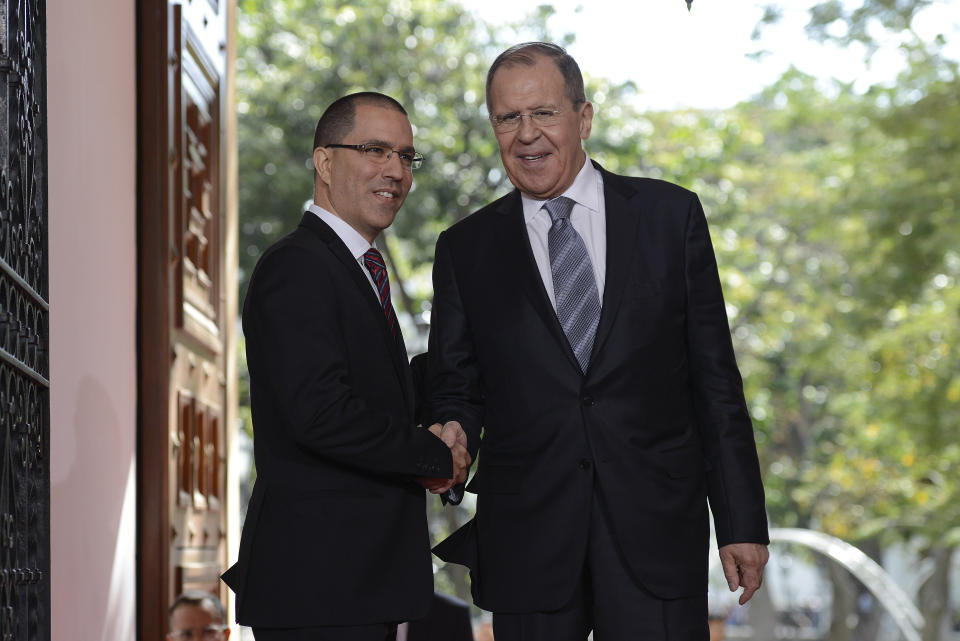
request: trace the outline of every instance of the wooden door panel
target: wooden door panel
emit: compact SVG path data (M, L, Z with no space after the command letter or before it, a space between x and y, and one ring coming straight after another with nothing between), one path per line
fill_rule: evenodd
M223 175L226 50L226 3L215 0L188 0L183 4L162 0L142 0L138 20L139 48L139 221L140 466L139 545L141 560L139 587L141 640L160 640L167 629L166 610L173 598L185 589L204 589L226 597L218 578L227 563L226 481L228 441L228 367L232 335L228 321L235 268L225 263L227 225ZM157 28L160 17L167 28Z
M220 260L222 253L220 238L219 160L220 154L220 78L214 62L205 52L200 40L188 23L181 22L181 65L177 109L181 117L181 134L178 138L178 155L183 164L179 177L181 185L175 207L176 232L180 235L177 262L178 298L176 302L178 326L188 332L214 352L220 352L222 340L219 329L220 317Z

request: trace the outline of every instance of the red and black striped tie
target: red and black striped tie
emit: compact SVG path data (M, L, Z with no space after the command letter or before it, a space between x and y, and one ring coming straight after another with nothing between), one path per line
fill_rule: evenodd
M395 313L391 301L389 281L386 266L383 258L379 251L375 248L370 248L363 256L363 260L364 264L369 271L376 286L384 313L389 327L392 333L396 336L396 330Z

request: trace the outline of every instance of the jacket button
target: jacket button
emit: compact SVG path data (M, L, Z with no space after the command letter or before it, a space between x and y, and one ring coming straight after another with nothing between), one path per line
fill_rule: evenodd
M592 462L588 459L581 459L579 463L579 468L583 470L587 470L591 468L592 464Z
M587 395L582 398L582 403L584 406L591 407L595 405L596 403L595 399L591 395Z

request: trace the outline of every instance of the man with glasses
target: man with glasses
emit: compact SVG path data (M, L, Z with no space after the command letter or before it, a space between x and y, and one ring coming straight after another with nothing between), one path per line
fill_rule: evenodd
M742 604L760 587L768 540L763 491L753 433L734 356L716 264L703 210L695 194L663 181L614 175L588 158L580 142L590 137L595 109L586 98L579 66L562 48L546 43L526 43L507 50L496 59L487 75L487 107L506 173L517 189L446 230L437 241L429 360L432 418L462 432L472 456L480 450L477 473L469 488L478 494L475 518L434 549L441 559L470 566L475 603L492 612L496 641L584 641L592 629L595 641L707 641L708 498L714 517L722 562L731 590L743 587Z
M252 628L257 641L380 641L396 637L396 623L423 617L430 607L433 585L423 486L440 493L465 478L469 460L466 450L436 425L429 430L415 427L413 386L401 331L392 305L386 264L373 242L392 223L412 185L413 172L423 161L413 144L412 129L403 106L385 95L365 91L332 102L319 120L314 137L314 198L297 229L265 251L253 272L244 305L243 322L250 378L256 478L242 534L238 561L222 578L237 593L237 621Z
M168 613L169 632L167 636L167 641L228 641L231 632L226 623L226 611L221 601L211 593L195 590L189 590L178 596L170 607Z

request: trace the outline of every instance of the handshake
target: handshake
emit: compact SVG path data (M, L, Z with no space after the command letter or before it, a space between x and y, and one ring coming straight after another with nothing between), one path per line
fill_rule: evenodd
M462 427L458 421L449 421L443 425L436 423L428 427L429 431L442 440L450 449L453 462L453 478L449 479L428 477L422 477L417 480L424 488L435 494L441 494L445 493L454 486L465 482L471 461L471 457L467 450L467 439Z

